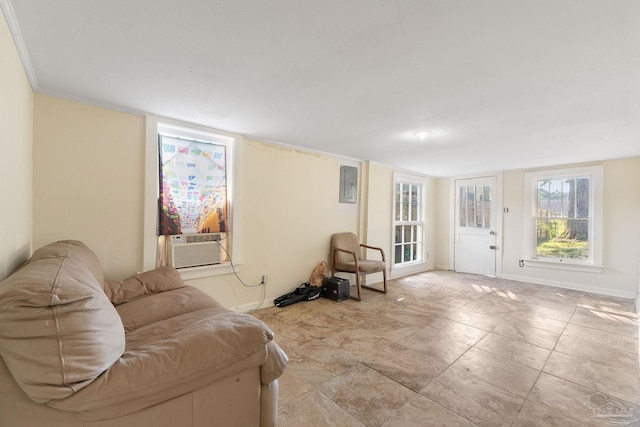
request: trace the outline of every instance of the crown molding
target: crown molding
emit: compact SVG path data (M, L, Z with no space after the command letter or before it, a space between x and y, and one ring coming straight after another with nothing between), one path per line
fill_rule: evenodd
M10 0L0 0L0 9L1 9L17 50L19 56L23 65L24 69L33 91L38 93L39 89L39 84L23 39L14 11L13 7Z

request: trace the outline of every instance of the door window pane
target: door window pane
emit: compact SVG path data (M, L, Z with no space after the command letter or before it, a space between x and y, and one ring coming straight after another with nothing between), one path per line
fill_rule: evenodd
M482 228L486 229L491 228L491 196L492 194L490 185L480 185L476 186L459 186L459 222L461 227L467 227Z

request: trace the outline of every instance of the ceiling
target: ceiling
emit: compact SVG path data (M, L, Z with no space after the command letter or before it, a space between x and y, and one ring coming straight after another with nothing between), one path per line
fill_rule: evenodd
M75 0L0 0L35 91L131 112L152 113L271 141L373 162L434 176L456 176L640 155L640 0L327 0L323 1L297 0L121 0L99 1ZM412 133L420 128L432 131L422 142Z

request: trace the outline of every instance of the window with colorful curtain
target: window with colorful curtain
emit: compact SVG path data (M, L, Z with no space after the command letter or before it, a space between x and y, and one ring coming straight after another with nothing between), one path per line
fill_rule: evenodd
M159 134L159 205L159 235L167 235L228 232L227 211L226 145Z

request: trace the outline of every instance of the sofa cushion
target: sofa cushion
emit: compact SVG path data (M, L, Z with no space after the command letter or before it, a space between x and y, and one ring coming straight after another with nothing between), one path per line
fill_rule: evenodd
M125 348L124 328L115 309L103 291L103 273L96 255L79 241L60 241L46 246L36 251L27 263L0 284L0 353L11 373L24 392L34 401L42 403L55 399L64 399L86 386L119 359Z
M210 308L187 313L139 328L127 334L127 351L111 368L83 390L66 399L51 401L47 404L60 410L76 412L82 419L93 420L121 416L198 389L226 376L251 368L257 369L267 358L266 345L273 339L273 332L261 321L250 315L217 308Z
M174 267L158 267L158 268L134 275L124 280L106 280L104 284L104 292L114 305L118 305L132 301L146 295L164 292L171 290L182 288L185 284L179 273Z
M129 302L116 306L116 309L121 319L125 329L125 334L144 326L191 312L206 309L216 308L222 311L229 311L218 302L203 291L188 285L180 288L160 293L146 294L144 297L135 299Z

